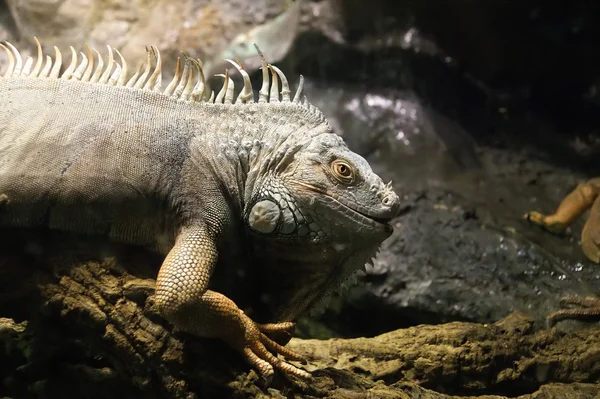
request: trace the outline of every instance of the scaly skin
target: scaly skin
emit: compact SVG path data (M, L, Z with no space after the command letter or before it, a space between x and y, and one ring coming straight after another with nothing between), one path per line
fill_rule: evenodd
M579 306L575 308L560 309L551 313L551 314L546 317L550 325L553 325L562 320L569 319L577 319L581 320L600 319L600 299L591 297L586 297L568 296L561 299L561 305L572 305Z
M595 178L579 185L562 200L554 214L546 215L533 211L525 214L524 218L531 222L539 225L554 233L560 233L564 231L582 214L589 209L590 213L583 229L581 239L583 253L593 262L600 264L600 178ZM600 318L600 298L581 298L568 296L562 299L562 304L577 305L581 308L561 309L548 316L549 322L553 324L561 320L569 318L583 319Z
M159 90L160 58L156 47L151 53L158 58L153 71L149 54L147 69L129 80L124 59L115 67L112 48L105 67L90 67L91 51L80 64L76 60L60 75L60 52L47 68L40 62L21 60L19 52L7 43L2 43L11 63L0 79L0 226L47 228L106 236L112 240L152 248L166 255L158 276L155 301L162 315L177 328L200 336L220 338L236 349L269 381L276 368L287 374L308 378L308 373L277 357L277 353L294 360L300 357L268 338L266 334L292 330L292 321L374 256L382 241L392 233L388 221L395 215L399 200L389 184L385 186L363 158L350 151L316 108L298 100L301 89L291 102L286 76L263 60L263 84L256 104L247 74L240 65L231 62L244 78L244 86L235 103L233 81L225 74L225 84L216 96L207 94L199 62L190 59L165 90ZM269 324L257 324L227 296L208 287L215 270L225 270L236 277L247 271L251 273L264 276L266 296L264 306Z

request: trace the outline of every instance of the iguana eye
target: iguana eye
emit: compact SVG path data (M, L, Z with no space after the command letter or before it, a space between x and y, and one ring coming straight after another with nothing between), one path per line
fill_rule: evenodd
M355 178L355 173L354 169L348 162L341 160L336 160L332 162L331 167L334 177L342 183L346 184L350 184L354 182Z

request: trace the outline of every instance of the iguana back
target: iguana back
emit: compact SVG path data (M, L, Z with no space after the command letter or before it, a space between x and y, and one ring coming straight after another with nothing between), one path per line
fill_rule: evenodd
M156 234L163 231L170 189L188 155L188 146L193 134L202 134L201 111L193 109L195 104L177 104L175 99L152 92L136 92L128 89L78 81L46 78L16 77L12 79L0 79L0 192L7 196L9 212L0 212L0 225L39 226L82 233L105 234L116 240L139 244L152 245Z

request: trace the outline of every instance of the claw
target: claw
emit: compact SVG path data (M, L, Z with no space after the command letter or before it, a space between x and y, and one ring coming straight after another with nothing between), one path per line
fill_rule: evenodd
M245 357L257 370L266 381L268 385L274 376L274 368L289 376L295 376L304 379L308 379L313 376L306 371L278 358L277 355L281 355L291 360L301 361L305 362L302 356L291 350L286 348L272 340L263 333L261 329L266 332L277 332L288 331L294 327L294 323L287 322L268 324L258 324L247 318L245 322L246 334L246 341L243 347L243 353Z
M270 363L262 359L255 354L250 347L245 347L243 352L247 360L256 368L263 379L265 379L267 387L271 383L274 375L274 370Z

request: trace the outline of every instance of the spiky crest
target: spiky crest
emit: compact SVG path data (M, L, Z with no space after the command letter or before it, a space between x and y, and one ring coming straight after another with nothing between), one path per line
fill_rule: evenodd
M8 67L0 77L7 78L15 76L71 80L77 80L94 84L126 87L137 90L160 92L165 95L189 102L234 103L254 103L255 100L249 75L239 60L226 60L239 72L243 79L243 87L240 93L236 95L234 89L234 82L229 76L228 70L223 74L216 75L224 78L223 86L216 95L207 87L201 61L183 54L183 71L181 67L181 57L178 61L173 79L164 90L161 90L161 70L162 66L160 52L156 46L147 47L147 61L141 64L133 76L127 79L128 65L119 51L107 45L108 55L105 61L97 50L86 45L86 53L80 52L81 61L78 61L78 52L71 46L71 61L65 70L61 73L63 55L55 45L55 56L44 55L39 40L34 37L37 47L37 57L34 65L33 58L28 57L25 63L18 49L7 41L0 41L0 48L4 50L8 57ZM258 103L275 102L291 102L303 105L311 112L316 110L305 100L301 100L304 80L301 75L298 88L292 100L290 98L290 90L288 80L281 70L267 62L258 47L255 45L257 52L261 56L263 81L258 98ZM94 69L94 52L98 60ZM114 58L114 52L117 53L120 63ZM279 92L279 81L283 87Z

